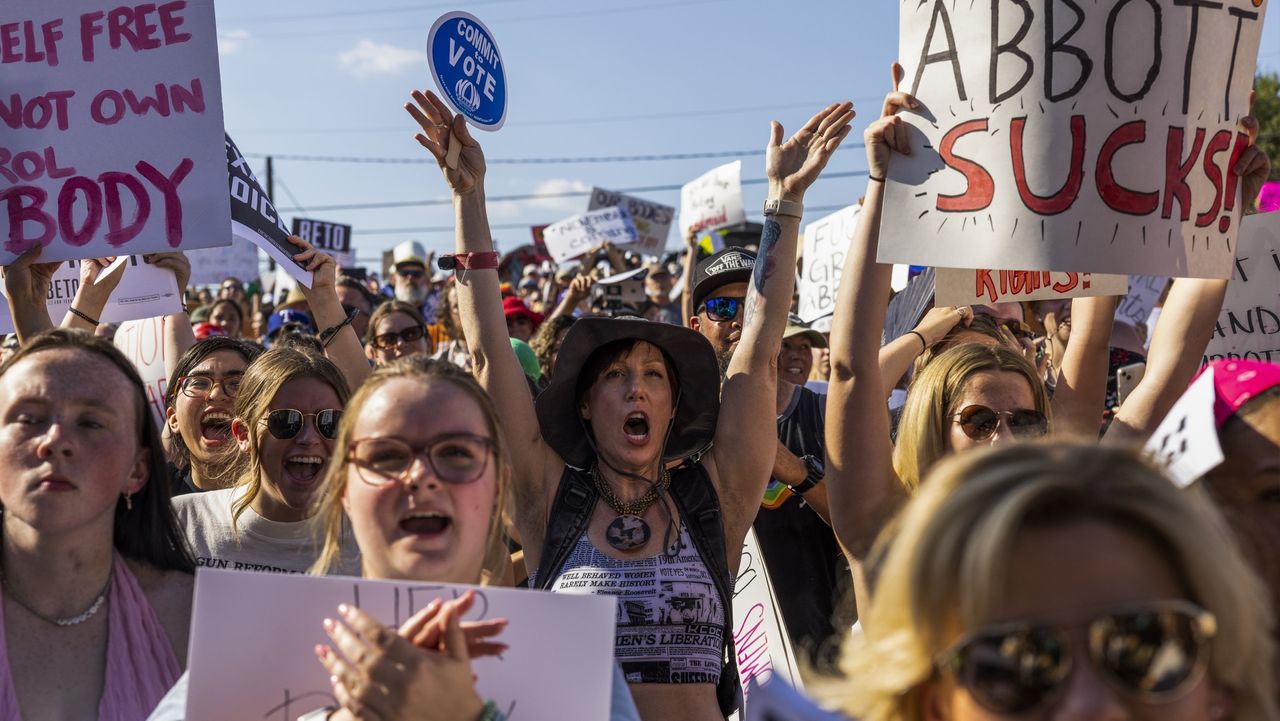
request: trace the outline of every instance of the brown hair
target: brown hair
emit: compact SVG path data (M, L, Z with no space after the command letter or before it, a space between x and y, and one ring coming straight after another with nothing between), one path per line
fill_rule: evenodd
M425 328L427 324L419 308L409 303L398 300L389 300L378 306L371 315L364 341L367 346L372 346L378 325L387 317L395 313L401 313L407 315L419 325Z

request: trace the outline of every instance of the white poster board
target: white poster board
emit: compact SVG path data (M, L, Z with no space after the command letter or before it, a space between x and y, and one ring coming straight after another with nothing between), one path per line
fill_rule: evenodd
M10 0L0 5L3 51L0 55L0 127L5 127L0 156L0 266L37 244L43 245L43 262L225 245L229 211L223 191L226 179L220 144L223 133L221 96L213 4L208 2L108 5L96 0Z
M183 306L175 276L172 272L146 263L138 256L123 256L101 273L120 272L124 274L102 311L100 322L114 323L182 312ZM52 324L60 325L73 301L80 282L80 261L64 262L53 275L47 301L47 307ZM14 333L7 297L0 292L0 333Z
M918 97L921 107L904 113L913 154L895 156L890 167L882 223L889 232L879 246L879 261L949 266L1228 278L1242 209L1238 179L1227 171L1249 142L1236 124L1247 111L1265 9L1252 0L1229 0L1212 4L1174 0L1107 2L956 2L944 0L901 3L899 56L907 72L901 89Z
M1280 363L1280 211L1249 216L1244 219L1233 277L1229 283L1220 315L1207 347L1204 363L1223 358L1256 360Z
M186 254L191 265L192 271L190 283L194 286L219 284L227 278L235 278L247 283L259 277L259 260L257 246L240 237L234 237L230 245L218 248L195 250Z
M1129 279L1128 292L1118 305L1115 317L1115 321L1135 327L1147 323L1156 304L1170 281L1169 278L1157 276L1134 276ZM1154 330L1149 328L1148 333Z
M680 226L681 236L686 237L691 230L695 232L720 226L746 222L746 217L743 205L741 185L741 161L734 161L711 170L681 188Z
M314 645L330 643L322 627L323 618L336 618L339 603L354 605L387 625L398 626L435 598L454 599L469 587L448 584L378 581L355 578L243 572L202 568L197 571L189 660L190 674L186 721L219 721L245 719L292 721L302 714L334 703L327 673L314 656ZM611 689L616 602L611 596L545 593L516 589L476 587L478 601L464 620L504 618L510 623L495 640L510 645L501 657L472 659L478 692L512 719L607 719Z
M1126 294L1128 287L1128 277L1123 275L1065 272L943 268L936 268L935 305L973 305L1097 296L1118 296Z
M543 230L543 238L549 253L557 263L562 263L582 255L606 242L618 246L636 243L639 236L627 210L621 207L607 207L572 216L548 226Z
M816 319L832 313L847 252L857 221L862 206L855 204L807 224L804 228L802 272L798 286L799 302L798 314L804 322L810 323Z
M143 381L152 415L159 429L163 427L165 416L165 396L168 382L164 337L166 321L164 317L150 317L121 323L114 337L114 343L134 365Z
M1192 384L1172 408L1146 444L1145 450L1157 464L1163 467L1177 485L1184 488L1223 462L1224 457L1219 441L1215 421L1214 407L1216 395L1213 378L1215 369L1209 368Z
M753 529L749 530L744 542L739 570L735 583L733 604L734 638L738 671L745 691L750 683L767 683L771 678L780 677L795 688L804 688L792 646L786 630L769 575ZM748 695L744 702L749 709L751 701Z
M644 254L653 255L660 255L664 252L675 212L675 208L632 196L596 187L592 190L588 211L609 207L623 207L628 211L638 235L638 242L624 247Z

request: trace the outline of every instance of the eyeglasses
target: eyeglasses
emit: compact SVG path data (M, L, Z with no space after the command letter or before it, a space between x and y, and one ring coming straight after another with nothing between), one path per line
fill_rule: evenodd
M278 409L268 413L265 422L269 433L278 440L287 440L296 437L302 430L305 418L311 417L318 433L325 438L331 440L336 438L338 427L342 414L342 410L332 409L323 410L316 413L305 413L292 409Z
M397 274L406 278L413 279L419 279L425 276L425 272L417 269L402 269L396 271Z
M976 441L983 441L995 434L1002 418L1006 418L1010 430L1016 437L1032 437L1044 435L1047 431L1047 418L1044 413L1034 409L1019 409L1011 411L997 411L982 405L968 405L958 413L952 416L952 420L958 423L966 436Z
M745 298L735 297L718 297L707 299L704 304L704 310L710 320L724 322L733 320L737 318L745 302Z
M423 326L418 325L409 327L397 332L392 332L375 335L373 338L373 343L376 348L383 349L390 349L402 343L412 343L424 337L425 329Z
M1168 601L1112 612L1087 621L1088 656L1103 678L1116 689L1146 703L1168 702L1187 691L1198 681L1207 665L1208 643L1218 631L1215 615L1188 602ZM1073 666L1068 634L1059 626L1015 623L990 627L963 637L934 661L938 669L953 676L958 684L967 690L978 704L995 714L1012 715L1029 713L1057 697L1065 688Z
M192 398L201 398L208 397L216 386L220 386L224 395L230 398L236 397L243 377L239 375L224 377L220 379L204 375L189 375L178 378L178 387L185 396Z
M402 482L407 478L418 456L424 453L432 473L441 481L448 484L466 484L476 481L486 470L493 445L490 438L468 434L449 434L436 437L423 446L412 446L399 439L387 437L358 439L352 442L348 450L350 462L354 465L361 480L370 485L382 486L392 482Z

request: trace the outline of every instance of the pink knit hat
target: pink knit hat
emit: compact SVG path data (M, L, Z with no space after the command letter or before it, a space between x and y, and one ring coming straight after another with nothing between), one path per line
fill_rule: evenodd
M1249 360L1233 360L1221 359L1212 362L1206 368L1214 368L1214 382L1216 395L1214 409L1215 421L1219 427L1251 399L1280 384L1280 364Z

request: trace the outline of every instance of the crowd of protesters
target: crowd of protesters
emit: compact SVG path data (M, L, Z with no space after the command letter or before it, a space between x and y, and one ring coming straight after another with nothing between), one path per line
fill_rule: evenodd
M485 153L464 122L431 92L413 92L407 108L456 205L455 273L414 240L395 247L385 279L357 273L293 237L311 286L269 293L259 279L227 278L215 288L189 288L190 265L180 252L145 257L176 274L187 307L166 319L164 424L154 423L139 372L109 340L115 327L98 321L120 275L97 278L106 261L85 261L72 312L54 329L44 306L53 269L32 250L4 270L16 334L4 344L0 380L3 541L0 574L0 719L182 719L194 573L197 566L619 594L610 577L645 570L618 600L612 719L724 719L741 706L732 606L743 541L754 528L787 634L818 697L856 719L1132 718L1261 721L1279 719L1276 609L1280 608L1280 364L1217 361L1215 421L1227 461L1182 490L1137 450L1195 378L1227 281L1175 279L1151 329L1120 325L1114 297L930 309L899 337L881 339L892 291L889 266L875 263L886 174L896 155L912 152L898 112L916 100L895 90L864 134L870 182L847 193L863 205L832 316L810 326L793 313L804 196L851 130L852 104L830 104L789 137L774 122L765 154L770 206L757 242L713 249L691 232L681 252L649 257L605 244L571 264L503 259L495 252L486 213ZM335 609L316 659L331 678L336 707L317 709L309 718L492 720L502 713L477 691L469 659L503 652L502 622L463 623L474 597L465 594L389 629L356 608ZM1251 200L1271 170L1267 156L1251 145L1232 170ZM1145 375L1121 402L1115 390L1118 366L1145 361ZM601 292L628 270L634 294ZM680 649L645 639L683 637Z

